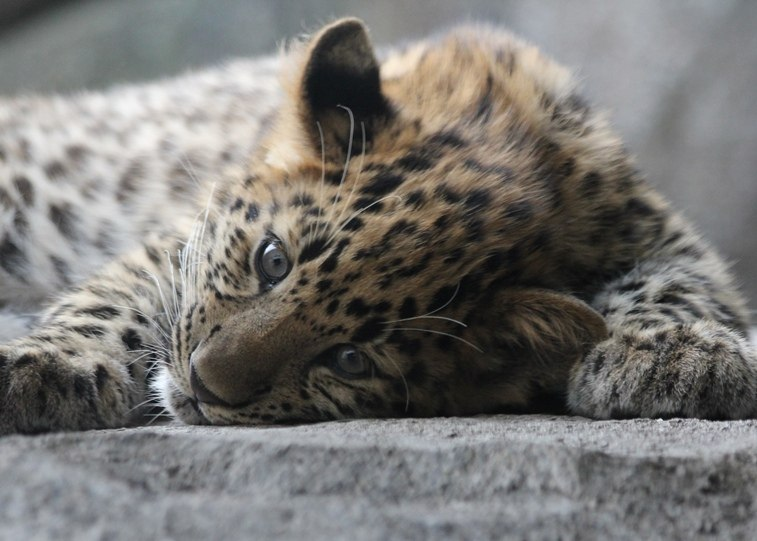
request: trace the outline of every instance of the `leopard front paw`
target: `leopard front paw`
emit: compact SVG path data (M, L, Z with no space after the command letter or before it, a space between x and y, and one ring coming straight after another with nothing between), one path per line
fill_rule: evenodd
M715 419L727 419L753 417L757 415L757 355L744 337L716 322L700 321L691 325L666 327L616 335L593 348L583 361L573 368L569 382L568 403L571 410L578 414L596 418L661 417L693 417Z
M0 433L32 433L54 430L78 430L118 425L124 415L125 399L109 388L115 374L105 359L97 359L96 355L85 358L77 357L76 353L47 344L26 343L22 342L0 346Z

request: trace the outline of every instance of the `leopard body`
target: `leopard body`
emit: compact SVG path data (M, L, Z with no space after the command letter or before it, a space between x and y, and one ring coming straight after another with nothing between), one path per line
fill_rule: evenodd
M68 98L16 98L0 103L0 200L3 218L0 251L0 294L6 343L0 350L0 431L15 432L119 426L135 421L153 399L182 422L215 424L296 422L363 417L455 415L554 408L597 418L676 416L739 418L757 415L757 356L745 337L748 312L724 261L645 181L607 121L582 99L569 73L533 47L496 28L462 28L390 53L379 65L362 22L349 18L328 26L278 60L243 61L169 81Z

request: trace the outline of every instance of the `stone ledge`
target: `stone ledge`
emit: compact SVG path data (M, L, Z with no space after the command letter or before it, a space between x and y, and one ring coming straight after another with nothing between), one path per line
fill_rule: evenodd
M557 538L739 538L757 530L757 421L640 420L596 422L577 417L491 416L474 418L371 420L271 428L166 426L0 439L0 523L7 538L148 539L205 539L296 538L320 539Z

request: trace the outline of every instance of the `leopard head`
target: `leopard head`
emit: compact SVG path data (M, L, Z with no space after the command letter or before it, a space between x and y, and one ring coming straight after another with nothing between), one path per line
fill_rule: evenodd
M325 27L296 54L285 80L286 95L265 142L247 170L232 180L194 239L181 317L174 326L172 356L163 390L170 409L185 422L222 424L314 421L355 417L418 416L489 411L508 405L524 405L533 394L535 379L546 389L563 386L566 372L586 343L601 339L607 333L599 315L577 299L544 288L524 287L518 279L529 271L514 254L513 225L528 233L547 210L547 205L526 202L522 190L507 192L503 179L530 165L518 159L481 163L478 158L487 152L487 129L481 116L482 98L493 102L486 115L497 114L498 81L457 81L443 77L444 61L421 70L422 49L409 52L409 72L383 75L362 22L347 18Z

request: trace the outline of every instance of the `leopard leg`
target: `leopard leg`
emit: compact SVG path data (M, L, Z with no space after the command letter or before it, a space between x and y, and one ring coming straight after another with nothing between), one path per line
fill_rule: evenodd
M149 381L160 363L167 362L171 320L179 302L166 252L175 254L179 244L165 241L151 241L138 250L110 264L86 282L64 295L43 315L40 323L30 334L0 346L0 433L114 427L131 423L148 399Z
M569 384L568 404L573 412L595 418L654 417L744 418L757 416L757 354L746 336L746 311L723 264L702 241L686 231L671 232L663 242L659 255L640 264L630 273L608 284L591 303L606 319L611 338L596 345L581 362L573 368Z

